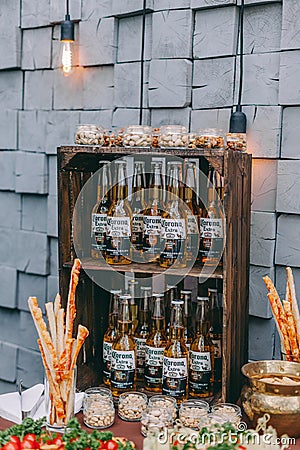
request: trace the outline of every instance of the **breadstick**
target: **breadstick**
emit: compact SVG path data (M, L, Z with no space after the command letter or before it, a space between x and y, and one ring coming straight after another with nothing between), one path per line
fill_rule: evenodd
M57 371L59 367L56 352L54 346L47 328L42 316L42 312L38 305L36 297L29 297L28 302L29 308L35 324L45 355L48 366L53 377L55 378L55 371Z
M268 293L268 296L277 327L281 341L281 348L283 352L287 354L287 359L290 358L291 351L287 333L284 321L284 319L278 307L278 302L276 302L276 298L273 293Z
M56 323L55 316L53 307L53 303L51 302L49 302L45 304L46 311L49 325L50 332L52 340L54 346L56 351L57 351L57 345L56 347L57 339Z
M72 338L73 332L73 328L74 320L76 316L75 295L76 288L78 284L81 265L80 259L75 259L71 272L71 276L69 288L67 307L66 314L66 321L65 340L65 344L68 339Z
M292 271L293 270L289 267L286 268L287 276L287 283L289 287L289 294L290 298L289 299L292 304L292 311L295 323L297 333L298 345L300 349L300 317L298 305L296 297L296 293L295 288L294 279Z
M56 319L57 317L59 309L61 309L61 298L59 293L57 293L57 294L54 301L54 312Z
M287 328L292 355L297 358L299 357L299 351L297 339L297 334L295 326L294 319L292 313L291 305L289 301L284 300L283 302L284 308L286 314L287 322Z
M65 310L62 308L58 310L57 319L57 356L60 358L64 348L65 331L64 322Z
M59 420L66 418L65 417L65 412L63 403L60 397L60 393L59 390L58 385L55 379L52 378L51 371L47 363L46 356L40 339L37 340L38 343L42 358L45 370L49 385L49 389L50 393L52 393L55 406L56 410L56 414Z

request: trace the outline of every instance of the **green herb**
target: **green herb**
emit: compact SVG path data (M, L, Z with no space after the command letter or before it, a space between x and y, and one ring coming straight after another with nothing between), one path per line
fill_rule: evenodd
M44 417L36 421L29 417L24 419L22 423L18 425L14 425L6 430L0 432L0 445L2 446L9 441L11 435L18 436L22 440L25 435L31 433L35 434L39 438L42 433L42 427L44 426L46 418Z

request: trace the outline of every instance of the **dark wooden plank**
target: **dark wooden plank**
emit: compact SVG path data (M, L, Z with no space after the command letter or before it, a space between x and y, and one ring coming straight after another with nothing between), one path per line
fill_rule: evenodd
M222 368L222 397L224 401L229 399L230 380L232 360L231 358L232 342L231 328L232 314L232 310L231 306L233 295L234 269L234 258L232 246L233 247L235 226L234 222L233 213L234 206L233 197L235 190L235 185L234 181L235 173L235 169L232 152L226 152L224 156L224 200L223 204L226 217L226 241L223 258L223 329Z
M164 273L165 269L161 267L157 264L152 263L142 264L134 263L126 265L121 265L109 266L105 263L103 263L99 260L95 260L91 258L82 258L82 264L83 268L88 270L103 271L110 271L114 270L120 272L131 272L145 274L149 275L150 273L155 274ZM200 270L204 267L197 263L187 274L187 276L206 278L209 272L206 271L210 268L207 268L200 273ZM222 267L217 267L214 272L211 276L211 278L223 278L223 272ZM172 271L168 268L168 275L176 275L182 273L184 274L184 269L181 269ZM64 264L64 267L72 267L72 261L69 261Z
M61 154L62 166L62 170L79 170L85 172L95 171L98 166L98 161L104 158L110 160L112 160L127 155L141 154L157 156L161 156L172 155L186 158L191 157L206 157L217 170L222 171L223 165L223 160L224 150L184 149L180 150L171 148L169 149L158 150L143 148L129 148L109 147L107 148L95 146L66 146L58 148Z
M69 281L68 278L70 272L63 268L63 264L67 261L70 261L72 257L71 252L71 232L70 209L69 182L69 174L61 170L61 153L58 152L57 164L58 176L57 175L58 183L58 240L59 252L58 250L59 258L59 279L60 293L63 302L66 301Z

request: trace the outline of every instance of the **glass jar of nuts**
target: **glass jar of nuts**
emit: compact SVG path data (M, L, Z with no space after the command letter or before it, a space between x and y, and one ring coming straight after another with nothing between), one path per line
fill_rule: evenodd
M165 395L155 395L151 397L150 397L148 405L152 407L160 408L164 408L170 410L174 421L177 417L177 403L175 399L173 397Z
M212 414L215 414L223 418L225 422L229 422L236 426L240 423L242 414L241 413L241 408L238 406L234 404L226 403L220 403L213 406L212 406L211 410Z
M99 392L99 388L92 388L85 391L83 406L83 420L86 426L97 429L101 429L110 427L114 422L115 416L115 412L114 405L112 399L110 395Z
M191 428L196 430L201 429L201 420L203 416L207 416L209 412L209 405L207 402L200 400L187 400L181 404L179 412L179 418L184 426Z
M197 148L212 149L223 149L224 147L224 138L223 131L219 129L211 128L206 128L208 129L203 129L198 131L196 134L195 140L195 144Z
M244 152L247 150L247 146L246 133L227 133L226 136L227 149L230 149Z
M145 394L138 392L127 392L121 394L119 398L118 409L118 414L121 419L128 421L139 421L141 418L143 413L147 407L147 397Z
M76 132L75 139L75 144L86 145L98 145L102 146L104 141L104 134L105 130L100 126L99 126L91 124L87 125L79 125Z
M173 420L171 411L167 409L163 408L158 408L155 406L148 406L148 408L143 412L141 420L141 432L143 436L147 436L148 432L156 433L161 432L166 428L171 428L173 424Z
M158 137L158 143L160 148L186 148L188 141L188 135L186 127L179 125L166 125L161 127L159 136Z
M123 147L130 147L128 148L137 147L150 147L152 144L152 131L151 127L147 126L139 125L133 125L125 128L123 135Z

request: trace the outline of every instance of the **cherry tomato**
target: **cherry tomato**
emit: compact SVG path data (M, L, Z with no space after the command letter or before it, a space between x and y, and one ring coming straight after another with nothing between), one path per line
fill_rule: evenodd
M20 448L19 444L17 443L11 442L9 442L5 444L2 448L4 450L19 450Z
M63 437L59 436L55 438L54 438L51 443L60 447L63 446L64 448L64 443L62 438Z
M29 449L34 449L37 447L35 447L37 443L30 440L26 440L24 439L21 443L21 448L22 450ZM8 450L7 448L6 450Z
M20 438L17 436L12 435L11 437L10 435L10 440L8 441L16 444L19 446L20 446Z
M32 433L29 433L25 435L23 439L23 441L25 440L35 442L37 441L37 439L36 435Z
M106 441L104 445L104 448L107 450L118 450L118 443L111 439L111 440Z

